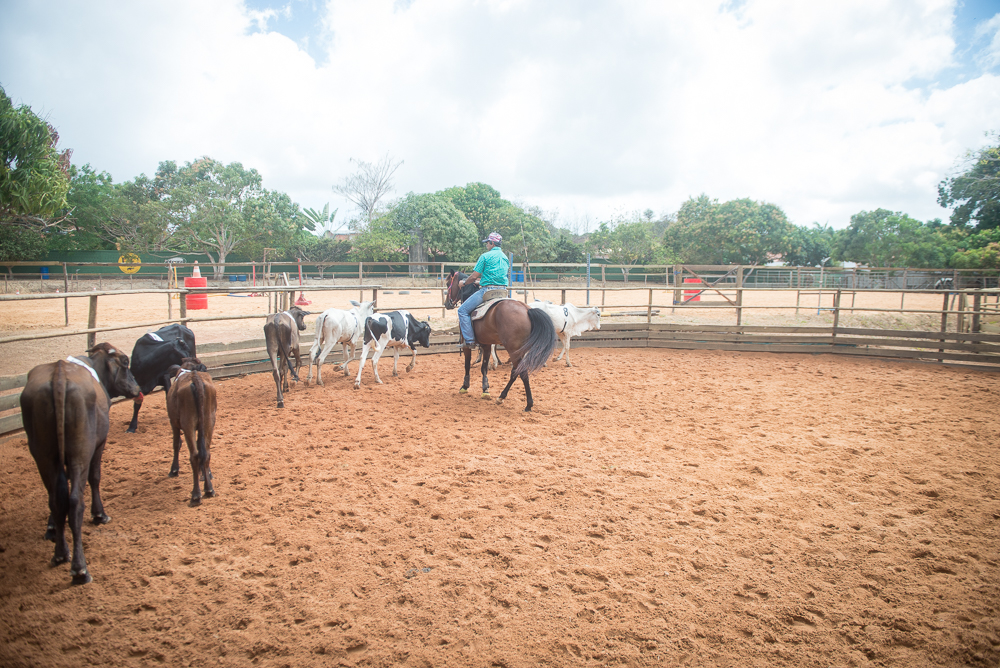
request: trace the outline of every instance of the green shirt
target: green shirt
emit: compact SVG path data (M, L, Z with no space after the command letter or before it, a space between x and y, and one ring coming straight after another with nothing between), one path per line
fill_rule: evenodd
M479 282L481 286L508 286L508 273L510 265L508 260L500 247L494 247L493 249L482 254L473 270L481 275Z

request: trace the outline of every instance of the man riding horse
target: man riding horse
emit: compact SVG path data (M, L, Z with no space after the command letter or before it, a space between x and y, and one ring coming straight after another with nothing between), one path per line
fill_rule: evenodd
M493 232L482 242L486 244L486 250L479 258L472 273L465 279L460 280L459 287L463 287L468 283L479 282L480 289L464 301L458 310L458 318L463 341L463 348L474 348L476 344L471 317L474 310L483 303L486 291L490 288L507 288L510 263L501 248L502 238L500 234Z

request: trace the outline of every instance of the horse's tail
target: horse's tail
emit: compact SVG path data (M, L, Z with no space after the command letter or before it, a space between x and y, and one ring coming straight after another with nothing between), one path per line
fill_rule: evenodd
M533 372L543 367L552 353L557 343L555 329L550 316L541 309L528 309L528 316L531 326L530 333L527 340L517 352L521 357L515 370L516 375Z

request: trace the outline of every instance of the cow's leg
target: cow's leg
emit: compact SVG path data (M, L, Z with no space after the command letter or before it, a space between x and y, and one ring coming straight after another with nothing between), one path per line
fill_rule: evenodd
M272 367L272 375L276 385L277 395L277 407L283 408L282 380L279 369L282 367L276 358L276 354L269 351L269 355ZM179 443L175 445L175 453L177 448L179 448Z
M560 359L564 354L566 358L566 366L571 368L570 358L569 360L568 352L570 348L570 341L571 337L568 335L564 335L563 340L563 350L559 357Z
M186 411L183 427L184 438L188 449L193 478L193 487L191 497L191 505L198 505L201 501L201 493L200 480L203 470L203 461L198 449L196 441L198 422L198 418L196 414L192 415L196 411Z
M85 502L83 497L85 484L84 482L85 472L82 465L74 465L71 475L71 481L67 517L73 541L71 568L72 584L85 584L93 581L87 569L82 540L82 528ZM83 459L88 459L87 451L75 453Z
M376 343L375 353L373 355L371 362L373 372L375 379L378 384L383 384L378 374L378 370L377 365L379 360L385 349L384 345L380 343Z
M367 342L363 344L357 376L354 385L355 389L359 388L361 383L361 378L365 362L369 348L369 344Z
M397 369L399 353L399 347L393 346L394 361L393 364L393 376L398 377Z
M207 411L207 417L209 424L203 425L204 435L204 450L202 460L202 469L204 476L204 496L210 498L215 496L214 488L210 466L211 452L211 443L214 430L214 425L215 407L213 406L210 411Z
M493 344L482 344L480 345L482 361L481 365L482 383L482 398L489 398L489 385L488 376L489 364L492 358Z
M298 372L301 366L300 348L296 345L293 349L290 350L290 354L295 356L295 364L294 368L291 368L291 375L295 382L300 382Z
M349 363L353 358L356 352L355 345L349 342L342 342L342 353L345 361L340 366L341 370L343 371L345 376L349 376ZM350 348L350 355L347 353Z
M168 477L177 477L179 474L179 454L181 438L181 429L179 416L171 416L170 420L173 437L173 459L168 473Z
M103 503L100 492L101 470L103 453L105 446L105 442L101 441L97 446L91 459L88 480L90 486L92 498L91 511L93 524L97 525L109 523L111 519L104 511Z
M134 403L133 416L126 433L135 433L137 429L137 424L138 416L143 400L143 394L141 393L133 399Z
M409 372L415 367L415 364L417 353L416 345L412 349L412 358L410 364L406 367L406 371Z

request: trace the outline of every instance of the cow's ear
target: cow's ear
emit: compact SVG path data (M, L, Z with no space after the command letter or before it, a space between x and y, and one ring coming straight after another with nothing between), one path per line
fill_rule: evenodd
M361 306L361 304L355 300L350 300L349 303L354 306L360 308Z

